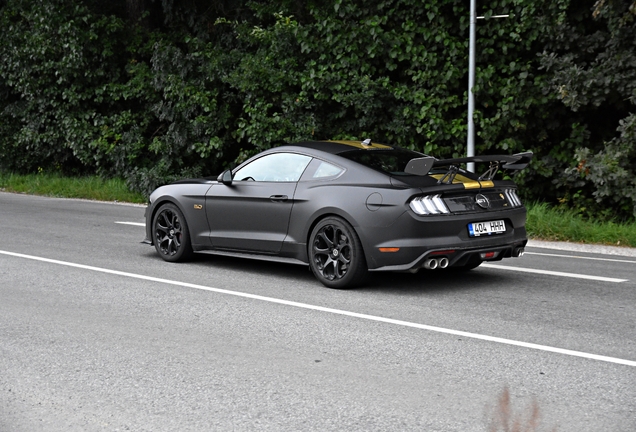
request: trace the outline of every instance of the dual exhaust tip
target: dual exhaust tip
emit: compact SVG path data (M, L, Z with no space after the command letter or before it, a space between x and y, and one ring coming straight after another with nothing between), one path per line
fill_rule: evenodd
M445 257L440 257L442 258L430 258L425 261L423 267L428 270L440 269L444 269L448 267L449 263L449 259Z
M438 258L428 258L424 263L423 268L428 270L443 269L447 268L449 265L449 259L446 257L442 257ZM522 257L525 251L524 247L518 247L513 249L512 253L512 257Z

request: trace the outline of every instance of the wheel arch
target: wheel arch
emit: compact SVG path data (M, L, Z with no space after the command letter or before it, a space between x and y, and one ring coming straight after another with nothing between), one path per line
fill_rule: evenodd
M353 229L358 237L360 238L359 234L351 220L351 216L347 217L340 212L332 211L327 212L318 214L314 217L309 225L307 230L305 234L305 241L308 249L310 245L310 238L313 231L316 225L321 221L329 217L337 217L347 222Z
M316 225L321 221L329 217L337 217L343 220L349 224L358 238L362 247L366 264L370 269L373 263L369 259L370 255L367 250L366 242L361 236L356 224L353 223L354 218L347 213L331 209L330 210L316 215L312 220L305 235L305 243L306 241L305 253L307 258L307 262L309 262L310 253L309 249L311 245L310 237Z
M349 219L344 217L339 212L325 212L312 221L307 242L307 255L310 269L320 282L329 288L344 289L360 286L366 281L368 272L368 265L365 251L358 232ZM345 231L341 233L345 239L344 244L339 241L334 229L330 230L334 236L330 242L331 246L329 252L325 253L325 248L319 254L323 258L313 257L312 242L312 234L320 226L320 232L327 227L331 227L333 223ZM348 250L350 255L347 259L344 250ZM331 248L335 249L332 255ZM328 272L328 268L333 270Z
M177 200L170 196L161 196L155 200L150 208L151 213L147 219L147 237L150 241L150 245L154 245L153 224L155 216L161 207L166 204L171 204L175 205L184 216L186 220L186 225L191 238L192 238L192 233L190 228L190 224L188 223L187 216L182 207Z

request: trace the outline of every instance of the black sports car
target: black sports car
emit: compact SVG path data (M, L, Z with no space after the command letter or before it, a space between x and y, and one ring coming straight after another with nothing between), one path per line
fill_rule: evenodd
M510 180L495 180L495 175L503 170L521 170L531 161L532 153L497 156L481 156L443 160L394 146L349 141L306 142L269 149L215 178L190 179L159 187L151 195L146 214L146 243L153 244L164 261L185 261L195 252L219 254L280 261L308 265L320 282L331 288L346 288L362 284L369 271L412 271L452 268L470 270L483 262L521 256L527 241L525 227L526 212L516 192L516 185ZM459 167L467 162L484 163L485 171L480 177Z

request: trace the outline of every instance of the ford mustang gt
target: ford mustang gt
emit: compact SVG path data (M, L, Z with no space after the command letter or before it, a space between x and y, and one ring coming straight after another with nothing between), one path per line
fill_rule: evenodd
M187 179L159 187L151 194L146 212L146 243L154 245L160 257L169 262L185 261L195 253L207 253L281 261L309 266L317 279L327 287L346 288L362 284L371 271L409 271L445 269L470 270L484 262L522 256L527 241L525 227L526 211L521 202L514 182L502 179L502 173L525 168L533 157L531 152L509 155L492 155L450 159L441 159L393 146L365 141L306 142L269 149L249 159L234 169L224 171L216 178ZM475 174L462 168L468 161L477 164L483 171Z

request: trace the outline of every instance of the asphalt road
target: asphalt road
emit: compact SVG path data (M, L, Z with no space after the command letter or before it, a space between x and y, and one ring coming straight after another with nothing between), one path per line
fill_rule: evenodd
M164 264L151 247L140 243L144 236L142 207L0 193L0 220L3 228L0 249L0 431L204 431L211 430L332 431L484 431L493 429L508 407L512 417L527 423L534 405L540 414L540 430L579 431L636 431L636 257L529 247L526 255L462 274L435 271L416 274L375 274L367 288L348 291L327 290L304 267L203 255L188 264ZM509 405L501 400L507 390Z

